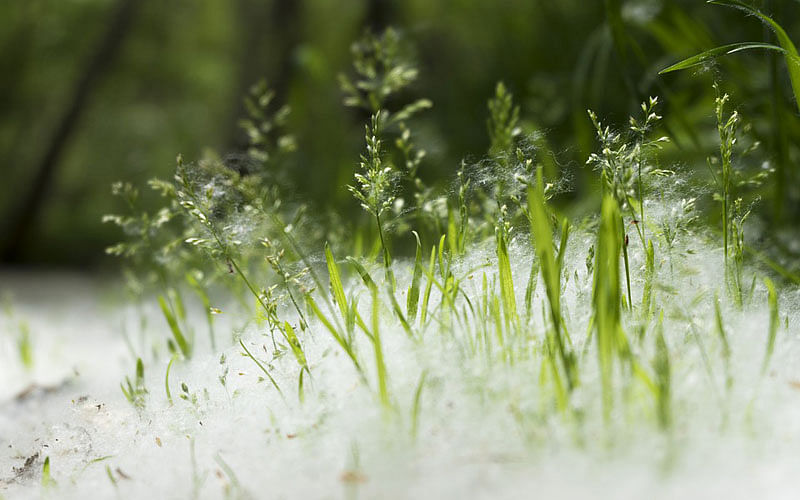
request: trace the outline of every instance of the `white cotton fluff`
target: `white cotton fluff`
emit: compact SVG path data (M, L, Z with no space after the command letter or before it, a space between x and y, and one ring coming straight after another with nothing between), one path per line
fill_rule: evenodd
M103 300L112 284L74 276L4 274L1 288L14 294L13 318L4 317L0 334L0 496L7 498L417 498L794 498L800 486L800 344L798 340L800 292L788 286L780 288L780 324L775 351L765 376L760 376L769 320L765 286L757 279L752 300L739 311L724 297L722 249L706 235L693 231L679 233L672 250L656 243L656 305L664 314L663 329L671 356L673 425L667 433L656 428L652 399L641 384L632 383L626 393L616 373L616 399L610 423L603 423L598 369L592 343L585 346L591 313L591 279L585 257L595 238L588 230L574 229L566 252L562 310L576 352L582 353L580 384L572 397L583 418L562 418L540 384L541 363L538 357L510 364L476 350L472 323L454 316L448 329L435 285L428 313L435 317L413 342L400 327L383 296L380 322L394 411L383 411L378 398L372 344L357 330L357 348L367 373L368 387L362 383L347 356L319 322L310 318L310 332L299 332L313 376L305 381L305 402L297 400L299 366L289 353L271 364L271 373L286 395L284 401L230 335L244 324L243 342L264 363L272 344L262 328L237 315L234 305L217 317L218 353L210 353L205 337L204 314L194 305L189 311L199 345L192 360L175 362L169 379L174 405L168 405L163 380L169 357L162 346L170 331L153 300L142 311ZM499 294L494 244L473 246L453 267L474 307L479 305L484 274L494 294ZM510 248L518 309L523 310L525 287L533 255L526 235L519 233ZM131 348L145 359L147 403L139 412L124 399L118 384L135 369ZM674 211L677 200L647 203L647 236L656 240L656 229L685 215ZM733 386L726 391L722 348L717 334L713 299L719 293L725 326L731 345ZM541 278L533 299L527 350L535 349L543 334L545 295ZM640 300L644 262L636 230L629 228L633 302ZM30 323L34 368L28 373L17 359L15 333L20 319ZM346 287L358 297L360 315L371 325L371 296L353 274ZM411 262L397 262L398 300L403 306L412 271ZM636 349L646 369L654 354L652 324ZM421 393L416 440L411 435L414 393L424 371L427 377ZM41 486L42 463L48 456L55 486ZM632 343L637 336L637 320L627 319L624 327ZM279 314L297 326L296 313L285 304ZM197 399L197 404L179 398L182 382ZM227 365L227 386L219 381Z

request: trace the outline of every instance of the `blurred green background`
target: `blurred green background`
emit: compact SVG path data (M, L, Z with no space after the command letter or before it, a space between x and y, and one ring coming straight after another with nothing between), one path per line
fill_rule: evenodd
M526 130L543 132L540 153L572 180L572 190L560 203L576 203L592 192L594 174L583 166L595 140L585 109L592 108L609 123L622 127L646 96L660 95L666 130L674 139L668 160L687 169L705 169L705 158L717 149L711 82L717 78L764 145L759 158L777 169L772 182L764 188L761 216L770 228L792 228L798 221L798 149L800 124L781 56L754 52L728 57L712 70L657 76L659 69L715 45L743 41L771 41L772 34L754 18L698 0L409 0L394 2L387 0L27 0L0 2L0 157L3 179L0 185L0 244L3 265L94 266L104 263L103 248L121 238L116 227L99 223L102 215L120 209L108 186L121 178L143 186L152 176L170 177L178 152L188 160L198 159L208 147L222 155L242 149L245 140L236 124L243 111L241 100L249 86L264 76L292 109L289 127L299 145L288 177L295 196L323 210L358 210L343 186L351 180L363 142L363 116L342 106L336 75L350 68L349 45L368 28L377 31L390 24L401 30L413 46L421 73L414 92L435 102L414 127L430 155L421 173L429 182L449 183L462 158L478 159L487 152L486 103L499 79L506 83L521 106ZM774 0L758 2L800 43L800 1Z

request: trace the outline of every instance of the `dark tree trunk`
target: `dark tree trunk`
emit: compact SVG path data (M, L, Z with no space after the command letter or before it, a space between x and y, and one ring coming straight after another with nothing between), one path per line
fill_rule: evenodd
M365 24L374 34L379 34L397 20L394 18L395 12L392 0L368 0Z
M271 5L262 1L239 0L238 5L241 34L241 62L231 120L230 132L225 146L228 150L240 150L246 146L246 138L238 126L238 122L244 115L243 99L252 85L262 78L266 78L269 85L275 93L276 102L285 103L288 98L292 77L294 73L294 51L300 41L302 0L274 0Z
M74 86L69 104L57 126L42 158L34 169L34 177L28 189L22 196L18 205L12 209L11 215L8 219L8 226L4 232L1 260L5 262L16 262L20 260L21 253L30 236L35 231L43 205L50 190L64 150L75 132L81 117L87 107L93 91L105 75L109 66L116 57L124 41L129 33L133 18L142 0L119 0L110 20L108 29L88 61L84 70Z

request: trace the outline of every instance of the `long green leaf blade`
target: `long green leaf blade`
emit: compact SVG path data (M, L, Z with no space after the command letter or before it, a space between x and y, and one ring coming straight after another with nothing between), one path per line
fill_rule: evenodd
M710 61L726 55L747 50L755 49L774 50L785 54L787 52L782 48L772 44L757 42L740 42L714 48L683 60L660 71L659 74L663 74L686 69L702 65Z
M342 317L346 322L348 306L346 296L343 287L338 267L329 246L326 241L324 248L325 256L330 279L330 283L334 298L340 310Z
M800 110L800 55L795 45L789 37L783 27L771 18L752 6L745 3L740 0L709 0L708 3L730 7L741 10L758 18L774 32L780 46L783 50L798 110Z
M420 282L422 274L422 248L419 236L416 231L413 231L416 241L416 250L414 268L411 285L408 291L407 300L407 315L409 324L415 321L417 315L420 291Z
M175 316L170 309L164 297L159 295L158 299L160 307L165 318L176 342L183 355L187 358L191 357L191 347L182 333Z

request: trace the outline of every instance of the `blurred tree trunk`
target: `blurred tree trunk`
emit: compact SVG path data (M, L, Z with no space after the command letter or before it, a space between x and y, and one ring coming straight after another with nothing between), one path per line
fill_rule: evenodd
M132 20L141 4L142 0L119 0L110 17L108 29L90 57L83 71L74 86L68 106L58 124L49 143L44 150L44 155L33 170L34 176L28 189L23 194L16 208L12 205L11 213L4 232L0 259L4 262L19 262L21 253L31 235L35 233L43 206L51 189L53 180L65 149L76 130L81 117L88 105L93 91L105 75L109 67L116 57L123 43L130 31Z
M246 147L246 137L238 126L238 122L245 114L243 99L252 85L262 78L266 78L270 87L275 93L276 102L283 104L288 99L294 68L293 56L300 41L302 25L301 20L302 0L275 0L270 3L259 0L238 0L237 5L241 35L241 44L240 53L241 63L235 95L236 102L233 107L230 130L225 146L227 150L240 150Z
M382 33L389 26L396 22L395 11L392 0L367 0L367 9L365 19L365 26L369 28L373 33L378 34Z

